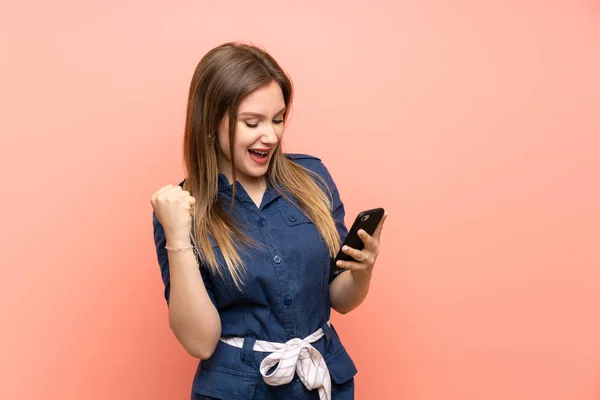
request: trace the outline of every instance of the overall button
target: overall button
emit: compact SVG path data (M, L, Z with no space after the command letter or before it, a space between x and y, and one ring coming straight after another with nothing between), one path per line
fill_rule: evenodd
M289 296L285 296L284 299L284 303L287 307L288 306L292 303L292 298Z
M280 256L276 255L273 257L273 261L277 264L281 263L282 260Z
M257 220L257 225L260 227L264 227L266 224L266 220L263 218L261 218Z
M295 222L297 219L296 215L291 215L290 214L289 219L291 222Z

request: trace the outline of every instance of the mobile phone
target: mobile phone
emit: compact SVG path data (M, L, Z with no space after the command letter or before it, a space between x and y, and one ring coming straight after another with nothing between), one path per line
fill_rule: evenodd
M340 249L345 245L358 250L364 250L364 244L358 235L358 231L362 229L370 235L373 235L376 229L384 215L385 211L382 207L364 211L359 213L355 220L334 260L332 262L332 268L336 271L342 269L336 265L338 260L347 261L357 261L352 257L344 252Z

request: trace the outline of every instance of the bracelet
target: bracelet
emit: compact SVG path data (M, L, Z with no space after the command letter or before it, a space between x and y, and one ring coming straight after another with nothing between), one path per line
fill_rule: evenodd
M195 249L193 245L192 245L185 247L175 248L167 246L163 247L169 251L177 252L181 252Z

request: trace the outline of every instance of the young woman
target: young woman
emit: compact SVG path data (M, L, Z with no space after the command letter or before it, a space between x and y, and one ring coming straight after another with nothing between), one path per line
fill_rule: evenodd
M281 141L292 101L292 83L270 54L252 46L228 43L209 51L197 66L190 86L184 140L184 156L187 178L177 186L166 184L152 195L154 238L168 305L170 327L188 353L201 360L194 379L191 399L353 399L356 368L329 321L331 308L343 314L357 307L367 295L373 267L379 251L379 241L383 220L372 237L362 232L365 250L343 249L356 261L340 263L341 270L333 273L330 264L347 232L344 222L344 208L334 181L320 160L310 155L282 153Z

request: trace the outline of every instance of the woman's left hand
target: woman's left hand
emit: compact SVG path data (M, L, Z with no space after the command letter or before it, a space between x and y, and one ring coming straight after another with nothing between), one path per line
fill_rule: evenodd
M372 270L379 253L379 246L382 229L385 221L389 213L386 212L372 236L368 235L363 229L359 230L358 234L364 244L364 250L358 250L344 245L341 250L346 254L350 255L355 261L338 261L336 266L350 270L352 273L357 272L365 272L370 273Z

